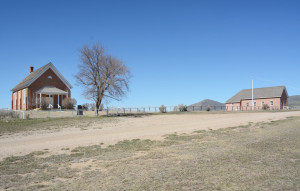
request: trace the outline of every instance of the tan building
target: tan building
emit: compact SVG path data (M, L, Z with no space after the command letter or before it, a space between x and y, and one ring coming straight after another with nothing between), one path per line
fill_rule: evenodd
M30 74L23 80L11 90L12 94L11 108L14 110L26 110L30 109L39 108L41 104L42 99L47 99L48 103L50 103L53 108L57 108L62 105L62 100L67 97L71 98L71 93L70 89L73 87L70 84L61 74L54 66L51 62L35 71L33 67L30 67Z
M280 110L285 108L287 106L288 94L285 86L275 86L277 87L273 87L257 88L253 89L253 106L252 103L252 89L248 89L242 90L238 93L228 100L226 102L226 109L229 110L259 110L263 109L263 106L266 105L271 109L276 109Z

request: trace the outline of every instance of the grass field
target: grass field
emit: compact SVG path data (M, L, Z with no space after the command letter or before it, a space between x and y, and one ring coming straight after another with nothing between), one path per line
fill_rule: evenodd
M6 120L0 120L0 136L4 134L10 134L22 132L36 131L43 130L56 130L58 131L63 129L64 128L74 127L79 128L84 128L90 126L94 124L99 124L113 121L118 119L114 118L108 118L104 116L100 116L98 117L80 117L72 118L68 117L64 118L50 118L28 119L22 120L24 119L19 119L4 121Z
M179 135L175 134L167 135L163 141L141 140L137 139L123 141L105 148L100 145L85 147L79 147L75 149L63 148L66 154L56 155L50 155L46 150L34 152L26 156L10 157L0 163L0 188L10 190L34 190L38 189L45 190L300 190L300 117L293 117L284 120L267 123L251 124L223 129L207 131L202 130L189 134Z

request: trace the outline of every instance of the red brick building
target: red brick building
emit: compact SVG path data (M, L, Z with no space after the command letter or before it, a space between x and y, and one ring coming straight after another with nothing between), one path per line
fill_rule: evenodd
M12 91L12 97L11 108L14 110L27 110L37 108L41 106L42 99L47 99L48 103L50 103L53 108L57 108L62 105L62 100L67 97L71 98L71 92L70 90L72 87L68 81L64 78L51 62L35 71L33 67L30 67L30 74L10 91Z
M271 110L272 109L284 109L286 105L287 107L288 94L285 86L278 86L274 87L258 88L253 89L253 106L252 103L252 89L248 89L242 90L227 101L226 102L226 106L227 110L261 110L265 104L269 106Z

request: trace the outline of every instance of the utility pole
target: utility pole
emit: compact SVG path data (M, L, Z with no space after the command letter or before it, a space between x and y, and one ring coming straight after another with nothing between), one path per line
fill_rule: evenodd
M253 78L252 80L252 110L254 110L254 106L253 97Z

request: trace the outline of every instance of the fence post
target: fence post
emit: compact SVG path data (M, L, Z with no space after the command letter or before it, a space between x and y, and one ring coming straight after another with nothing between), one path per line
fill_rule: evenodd
M25 112L23 111L22 110L23 114L23 119L25 119Z
M193 107L193 112L194 110L194 105Z
M73 110L72 111L72 117L74 117Z
M48 112L48 118L50 118L50 109Z
M130 112L131 114L131 108L129 108Z
M107 109L106 114L108 117L109 110L108 106Z

